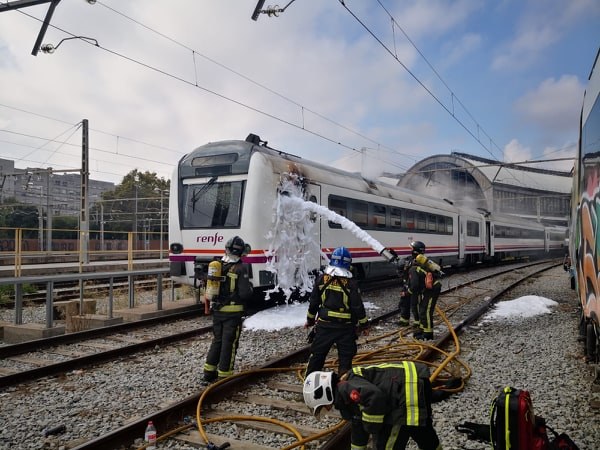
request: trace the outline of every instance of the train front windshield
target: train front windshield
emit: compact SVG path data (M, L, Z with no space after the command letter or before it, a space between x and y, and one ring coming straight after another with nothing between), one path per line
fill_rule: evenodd
M183 202L182 208L183 228L215 228L240 227L242 201L244 188L244 181L218 182L216 177L203 183L197 184L184 184L182 196Z

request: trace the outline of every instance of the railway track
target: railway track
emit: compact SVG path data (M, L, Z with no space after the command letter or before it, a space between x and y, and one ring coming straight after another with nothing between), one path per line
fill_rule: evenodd
M210 317L201 316L197 310L183 312L160 317L71 333L63 335L5 346L0 346L0 387L6 387L47 376L51 376L128 356L151 349L208 335L212 330ZM365 292L398 286L398 279L381 279L363 285L362 290Z
M318 443L306 443L307 448L340 448L348 437L347 429L341 423L337 432L326 432L322 424L338 424L339 420L334 414L325 422L317 422L310 416L301 399L299 374L308 356L308 345L289 354L252 367L247 367L240 373L164 409L133 421L116 430L82 444L76 448L86 449L124 448L131 445L135 436L142 436L148 419L158 425L158 433L164 440L174 439L182 444L191 442L195 446L209 442L219 445L227 441L235 448L269 448L262 436L269 435L274 448L302 448L304 438L324 431L324 436L315 439ZM433 373L442 385L450 378L465 381L469 376L469 369L455 362L446 362L448 352L440 353L437 349L452 343L458 347L453 330L457 333L488 309L502 292L538 272L558 264L539 262L529 268L524 265L504 269L492 275L470 278L468 274L451 276L445 282L445 288L438 304L451 326L441 323L436 326L436 335L441 337L432 346L409 339L409 329L395 326L396 309L374 317L371 336L361 338L357 363L372 361L385 347L385 353L397 359L413 358L430 361ZM249 417L243 412L248 409L250 404L254 410L258 404L265 410L266 417ZM491 291L488 280L492 277L503 277L504 290ZM240 432L233 437L227 434L233 428ZM460 390L462 385L454 383L453 390ZM279 423L270 419L280 417ZM231 427L232 419L236 425Z

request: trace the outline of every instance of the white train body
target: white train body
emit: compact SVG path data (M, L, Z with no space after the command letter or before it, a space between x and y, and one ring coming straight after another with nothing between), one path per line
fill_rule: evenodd
M409 243L414 240L423 241L427 247L427 255L443 267L471 264L488 259L548 252L554 244L545 241L544 226L509 216L486 215L478 211L457 208L450 202L394 186L365 179L358 174L345 172L266 147L256 135L249 135L246 141L225 141L207 144L196 149L182 159L175 170L171 184L169 231L171 275L183 283L194 284L194 266L204 268L214 257L222 257L226 241L237 234L252 246L251 252L243 261L251 264L254 287L272 287L275 283L273 272L267 269L269 242L267 236L273 224L274 210L282 177L293 174L303 180L304 199L324 206L350 220L387 248L391 248L402 257L410 255ZM334 248L345 245L351 252L358 276L366 278L395 270L379 253L349 231L325 218L314 216L310 219L316 221L312 231L322 253L315 252L308 254L308 267L316 270L328 262L323 255L330 255Z

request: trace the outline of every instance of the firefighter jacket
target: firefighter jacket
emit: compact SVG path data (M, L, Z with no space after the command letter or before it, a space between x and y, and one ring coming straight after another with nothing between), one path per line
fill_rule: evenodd
M357 283L354 279L333 275L323 274L318 279L311 293L307 315L307 322L314 323L316 316L319 321L358 326L367 326L368 322L360 290Z
M221 283L218 296L212 300L211 304L214 311L221 313L229 313L243 315L245 311L245 305L247 300L252 296L253 290L252 284L249 280L248 269L243 263L239 262L234 263L230 262L222 262L222 272L223 280Z
M384 424L389 425L424 426L429 422L432 416L431 403L431 385L429 379L429 370L426 365L409 361L365 366L355 366L339 380L334 398L334 405L344 419L352 421L353 425L352 434L353 445L366 445L366 442L358 442L368 438L368 434L377 434Z

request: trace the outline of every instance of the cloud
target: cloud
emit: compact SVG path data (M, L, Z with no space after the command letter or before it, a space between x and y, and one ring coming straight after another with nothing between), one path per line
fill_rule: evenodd
M532 153L530 149L522 145L517 139L513 139L504 147L503 154L503 162L519 162L531 159Z
M448 66L456 64L472 53L481 48L482 44L482 36L474 33L468 33L462 36L458 40L445 43L442 50L445 56L443 62L443 66Z
M492 62L492 68L496 70L522 70L536 65L540 59L544 57L546 50L551 49L553 45L561 40L570 28L578 26L580 21L600 15L600 3L596 0L575 0L566 2L562 0L550 0L538 1L534 0L522 2L525 10L518 20L513 37L498 48L497 53Z
M463 24L470 18L473 13L483 8L484 2L477 0L460 0L456 1L442 0L433 0L425 2L414 0L411 2L398 2L398 8L401 10L396 17L401 21L401 25L412 38L441 36Z
M550 78L541 82L537 88L526 93L516 101L514 107L521 120L537 127L551 134L564 133L576 134L577 130L579 113L585 87L581 84L576 76L566 75L558 79Z

